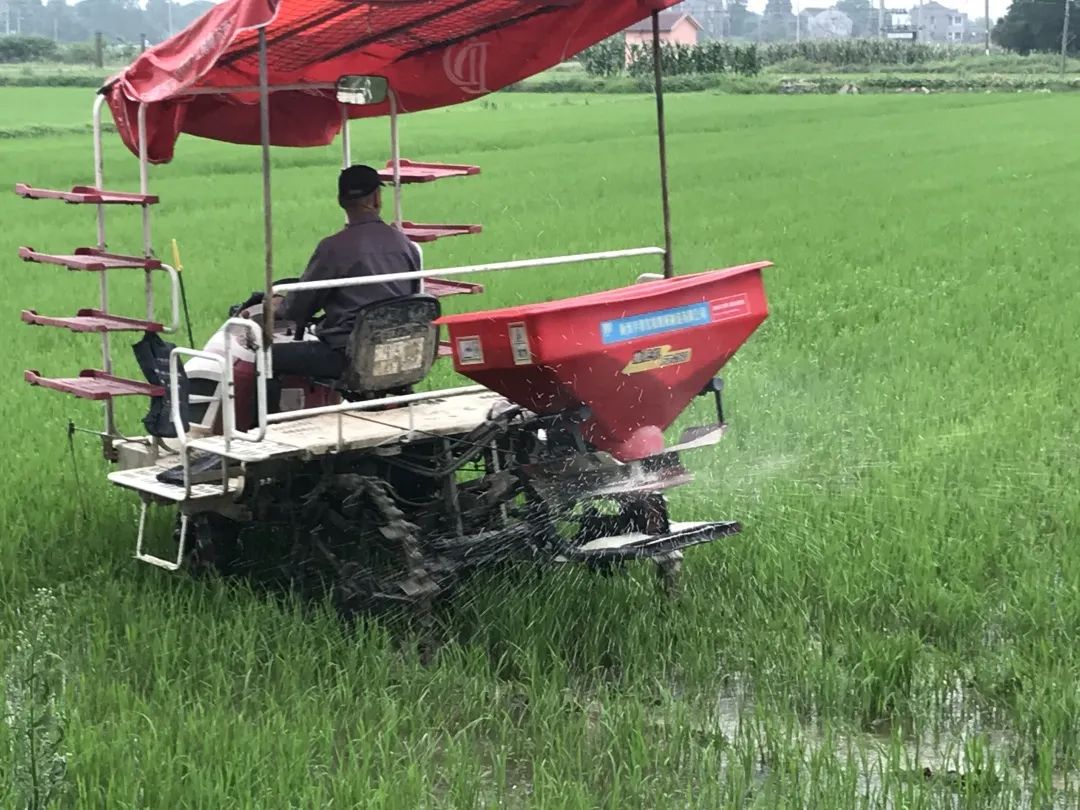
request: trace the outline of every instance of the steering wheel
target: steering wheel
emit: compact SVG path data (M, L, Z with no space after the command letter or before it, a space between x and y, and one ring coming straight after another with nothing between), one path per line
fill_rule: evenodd
M294 339L301 340L308 328L313 327L321 323L325 319L325 314L320 314L309 319L307 324L300 330L298 334L294 335ZM299 282L301 278L293 277L280 279L274 281L274 286Z

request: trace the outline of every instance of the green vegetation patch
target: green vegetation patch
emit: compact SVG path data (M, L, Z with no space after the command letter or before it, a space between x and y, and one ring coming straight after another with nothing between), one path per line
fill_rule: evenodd
M675 267L682 274L767 258L770 318L724 370L730 433L718 447L686 457L698 479L671 499L679 519L739 519L742 534L686 554L684 596L675 604L659 603L648 568L609 578L569 570L538 579L516 572L475 580L443 613L448 644L432 668L418 666L399 627L375 622L352 627L224 582L188 579L134 563L136 499L108 485L94 437L67 440L66 419L96 429L99 409L22 383L24 368L63 376L98 363L97 338L20 324L20 307L64 315L97 302L97 278L17 261L19 244L60 251L94 241L94 210L0 196L5 233L4 397L0 489L0 662L5 700L26 696L25 667L41 666L37 698L46 748L27 754L23 708L0 721L0 806L26 806L28 755L74 807L665 807L992 808L1076 806L1080 747L1080 429L1077 424L1075 228L1080 110L1072 98L1026 94L845 97L738 97L701 93L672 96L667 104ZM481 164L481 175L405 189L405 215L422 221L483 222L483 234L428 245L428 268L661 243L654 108L648 97L500 94L462 107L406 116L402 129L403 157ZM180 240L196 338L202 341L262 281L259 150L182 138L173 164L152 169L155 244ZM342 223L333 199L340 148L273 151L277 275L299 273L317 241ZM483 296L448 301L448 309L494 307L623 285L657 265L644 260L486 276ZM59 188L94 176L88 136L10 139L0 149L0 174ZM89 113L89 101L39 92L28 105L0 90L5 126L50 125ZM389 156L386 121L353 124L355 158L379 164ZM111 138L104 157L110 187L137 188L137 161ZM141 243L138 213L109 212L109 247L132 250ZM117 312L139 313L143 277L116 273L109 289ZM119 374L138 374L124 340L115 340ZM122 423L134 432L146 403L125 402ZM168 549L168 519L153 525L155 548ZM683 422L702 423L712 415L701 401ZM458 383L444 364L429 384Z

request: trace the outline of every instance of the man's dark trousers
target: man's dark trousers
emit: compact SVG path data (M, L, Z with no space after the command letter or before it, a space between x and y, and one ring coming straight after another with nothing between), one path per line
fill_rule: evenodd
M335 349L321 340L293 340L273 344L272 351L273 377L268 383L267 389L268 401L267 405L269 414L279 412L282 387L281 377L294 375L308 377L337 379L344 371L347 364L345 349Z

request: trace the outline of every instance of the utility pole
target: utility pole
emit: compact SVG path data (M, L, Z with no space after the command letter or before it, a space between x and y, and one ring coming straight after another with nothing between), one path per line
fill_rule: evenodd
M661 190L665 249L663 260L664 278L670 278L674 276L673 264L668 181L668 174L666 154L666 133L664 112L662 80L662 57L659 30L658 12L654 9L651 14L652 30L652 53L654 73L654 92L656 101Z
M1061 74L1064 78L1066 71L1067 49L1068 40L1069 22L1071 0L1065 0L1063 25L1061 45Z
M95 43L96 65L99 68L104 67L104 37L102 32L99 31L95 33Z
M985 0L985 48L986 56L989 57L991 52L991 37L990 14L989 0Z
M797 0L796 1L795 7L796 25L796 39L795 39L797 46L801 40L801 15L799 10L799 6Z
M884 39L885 37L885 9L884 0L879 0L878 29L879 38Z

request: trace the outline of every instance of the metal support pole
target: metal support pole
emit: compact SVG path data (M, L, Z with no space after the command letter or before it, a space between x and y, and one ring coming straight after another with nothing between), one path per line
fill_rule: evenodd
M347 105L341 104L342 127L343 169L347 169L352 165L351 148L351 135L349 127L349 114Z
M102 138L102 111L105 101L105 96L100 94L95 97L93 108L93 141L95 188L104 189L103 145ZM97 247L102 250L106 248L105 238L105 205L97 205Z
M1071 0L1065 0L1062 36L1061 43L1061 74L1064 78L1066 71L1068 37Z
M102 138L102 111L105 101L104 95L97 95L94 102L92 118L93 126L94 166L95 188L104 189L103 147ZM103 430L110 439L115 434L115 412L112 398L106 398L103 403L105 425ZM97 205L97 247L102 250L106 249L105 205ZM112 374L110 338L108 331L102 331L101 336L102 360L102 370ZM99 274L99 305L102 312L109 312L109 303L107 271Z
M263 183L265 263L263 329L263 344L266 354L266 375L272 378L271 353L274 330L274 309L272 299L273 291L272 216L271 191L269 89L267 43L265 27L258 28L260 116Z
M388 93L390 108L391 143L394 195L394 214L396 226L400 229L402 225L402 209L400 171L400 145L398 133L398 114L396 94L390 89Z
M140 178L140 194L149 195L149 184L148 173L149 169L147 128L146 121L146 103L139 104L137 120L139 144ZM144 203L141 207L142 213L143 248L145 257L151 258L153 254L150 207ZM154 321L153 281L151 271L147 270L145 274L145 287L146 319Z
M656 100L662 201L665 251L663 261L665 279L673 276L672 245L668 183L662 79L662 62L659 32L658 12L654 10L652 14L652 41L654 72L654 87Z
M985 54L988 58L991 54L991 36L990 13L989 0L985 0Z

